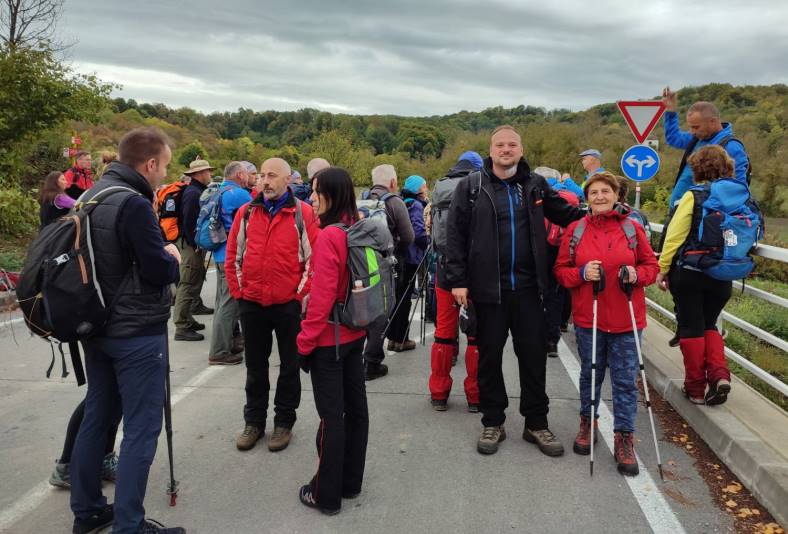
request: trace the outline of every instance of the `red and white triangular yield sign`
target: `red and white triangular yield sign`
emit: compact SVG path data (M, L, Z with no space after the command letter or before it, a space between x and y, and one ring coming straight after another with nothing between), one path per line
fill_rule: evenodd
M618 101L617 105L638 143L643 144L660 119L665 110L665 104L661 101Z

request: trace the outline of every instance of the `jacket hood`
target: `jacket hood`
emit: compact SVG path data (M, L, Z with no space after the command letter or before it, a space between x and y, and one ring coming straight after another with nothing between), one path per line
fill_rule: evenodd
M393 255L394 249L393 239L384 220L377 218L361 219L350 227L347 233L349 245L356 246L371 247L380 250L388 250L391 255Z
M124 182L147 198L152 202L154 194L150 184L140 173L133 168L121 162L116 161L110 163L102 178L114 178Z
M446 178L458 178L466 176L471 173L479 170L473 163L467 160L460 160L449 170L445 177Z
M750 192L747 185L733 178L728 177L718 179L710 184L710 194L707 200L703 204L704 208L712 210L720 210L726 212L732 212L738 208L742 208L750 197Z
M707 140L710 144L714 144L718 141L724 138L724 137L733 136L732 124L728 122L723 122L722 124L723 128Z

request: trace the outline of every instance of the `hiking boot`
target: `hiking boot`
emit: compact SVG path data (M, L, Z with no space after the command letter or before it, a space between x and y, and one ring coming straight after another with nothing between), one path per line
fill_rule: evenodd
M145 519L139 534L186 534L186 530L181 527L174 527L168 528L157 521L150 519Z
M573 450L576 454L583 455L590 455L590 419L584 416L580 416L580 427L573 445ZM598 422L595 421L594 430L594 443L598 443Z
M617 464L618 473L628 476L634 476L639 473L639 469L636 456L635 455L633 434L630 432L614 432L614 457Z
M56 465L49 479L49 483L54 486L68 489L70 486L70 463L61 463L56 459Z
M72 534L87 534L96 532L111 525L114 519L114 509L112 504L107 504L99 511L84 519L75 518L72 529Z
M205 324L197 322L198 321L191 321L186 328L188 329L196 332L201 331L205 329Z
M234 336L232 340L230 352L233 354L238 354L244 352L245 346L245 340L243 335L237 335L239 336Z
M555 358L559 356L558 354L558 350L557 343L552 343L548 342L547 345L547 356L553 358Z
M685 397L686 398L692 403L698 405L702 405L706 404L706 400L702 397L691 397L688 393L686 389L685 385L682 385L681 390Z
M730 381L726 379L721 379L710 385L709 389L705 396L705 401L706 405L719 405L726 402L728 394L730 393L731 387Z
M432 408L436 411L447 411L448 407L447 403L447 399L431 399L431 404Z
M674 336L668 341L669 346L672 347L678 347L680 343L680 337L678 332L676 332Z
M484 427L483 431L477 443L477 450L479 453L488 455L496 453L500 443L506 439L506 433L503 425L498 426Z
M413 350L416 348L416 342L412 340L408 339L400 343L394 343L394 346L392 350L395 352L401 352Z
M480 409L480 407L479 403L468 403L468 412L471 413L479 413Z
M283 450L289 445L292 435L291 429L283 427L275 427L273 432L269 438L268 443L268 447L270 451L275 452Z
M118 457L113 450L112 452L105 455L102 465L101 478L106 481L115 482L117 477L118 462L119 462Z
M320 507L313 492L311 485L308 484L301 487L299 491L299 499L305 506L316 509L327 515L335 515L339 513L341 509L339 508L335 509L331 509ZM347 498L355 498L359 494L355 494L353 497L344 497Z
M236 439L236 445L238 450L246 451L252 449L256 443L264 434L264 427L253 424L248 424L247 422L242 432Z
M211 315L214 313L214 309L206 306L201 303L196 306L191 311L192 315Z
M395 348L397 344L394 340L389 340L387 344L387 351L395 351Z
M370 381L387 375L388 371L388 367L384 364L380 363L373 363L369 362L366 364L365 377L365 381Z
M174 339L177 341L203 341L205 336L193 330L187 329L180 329L176 329Z
M523 439L531 443L535 443L543 454L554 457L561 456L564 454L564 450L563 446L558 439L549 429L531 430L526 427L523 432Z
M208 357L209 365L235 365L239 364L243 361L243 357L239 354L224 353Z

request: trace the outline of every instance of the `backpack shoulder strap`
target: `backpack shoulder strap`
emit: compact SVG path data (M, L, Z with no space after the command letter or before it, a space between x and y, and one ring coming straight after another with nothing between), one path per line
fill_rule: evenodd
M124 186L112 186L98 192L87 201L77 201L77 210L85 210L89 207L91 211L98 205L114 194L124 191L131 193L134 195L141 195L139 192L131 188Z
M295 198L296 207L295 216L296 227L297 227L300 236L302 236L304 232L304 226L303 211L302 202L299 198Z
M674 185L678 183L678 180L687 164L689 156L690 156L699 142L698 138L694 137L693 138L688 145L685 150L680 163L679 166Z
M480 170L469 175L466 179L470 180L469 197L469 204L472 209L474 205L479 196L482 186L482 171Z
M628 217L621 220L621 226L627 240L629 250L635 250L637 247L637 234L636 229L632 220Z
M569 242L569 253L571 261L575 264L575 260L576 250L578 245L581 240L586 228L587 222L586 218L582 218L575 227Z

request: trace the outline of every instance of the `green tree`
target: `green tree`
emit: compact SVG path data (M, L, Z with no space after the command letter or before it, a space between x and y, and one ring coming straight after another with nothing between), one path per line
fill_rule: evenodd
M203 158L207 158L207 154L205 149L199 141L194 141L182 147L177 157L177 162L186 167L198 157Z

